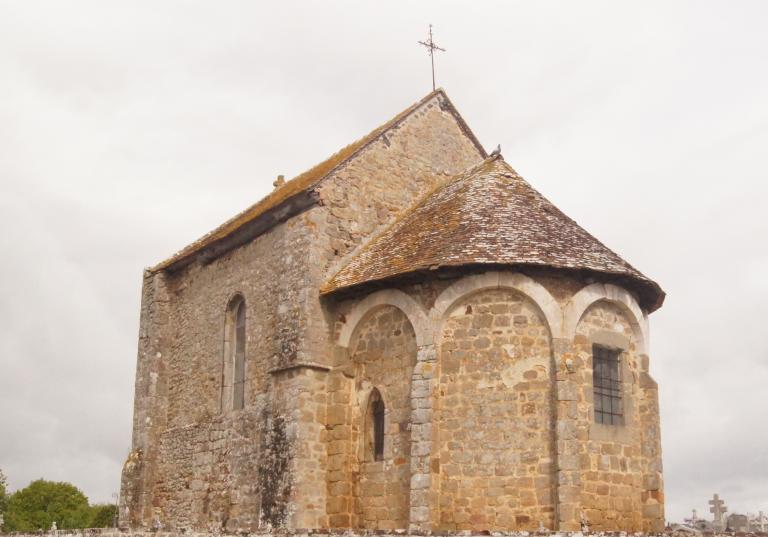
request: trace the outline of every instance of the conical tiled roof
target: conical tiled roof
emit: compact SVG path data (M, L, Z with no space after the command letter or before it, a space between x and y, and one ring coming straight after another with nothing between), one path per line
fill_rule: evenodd
M366 246L322 288L323 294L369 282L384 280L409 273L449 266L474 265L534 265L607 274L620 281L637 292L642 305L652 312L663 303L664 293L655 282L646 277L565 215L531 186L500 158L492 157L460 175L427 196Z

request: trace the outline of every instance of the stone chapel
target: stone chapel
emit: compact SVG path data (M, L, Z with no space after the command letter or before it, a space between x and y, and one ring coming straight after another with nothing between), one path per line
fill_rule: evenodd
M356 142L288 182L279 181L271 194L144 274L136 377L132 448L122 472L120 519L122 527L216 531L247 531L275 527L434 530L577 530L585 523L593 530L660 531L665 523L657 384L649 374L649 315L663 304L662 289L552 205L497 154L488 155L442 89L438 89Z

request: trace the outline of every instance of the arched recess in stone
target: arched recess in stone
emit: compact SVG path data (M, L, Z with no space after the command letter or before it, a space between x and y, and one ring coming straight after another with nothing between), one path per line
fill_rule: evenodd
M635 336L638 355L648 355L648 319L633 296L626 290L616 285L595 283L586 286L576 293L564 308L563 317L563 336L570 341L575 337L578 325L587 310L595 303L599 301L606 301L617 305L626 315Z
M329 444L327 481L328 491L327 511L331 527L382 528L408 527L408 514L410 498L410 431L406 424L410 421L411 403L411 384L418 346L432 339L424 309L403 291L388 289L373 293L353 305L336 341L337 348L344 349L344 365L331 372L327 428L334 441ZM385 436L383 460L367 460L364 438L366 412L370 396L374 389L378 390L385 404ZM399 360L402 364L389 370L379 366ZM407 351L403 351L403 338L408 339ZM401 348L392 360L392 349ZM392 493L392 501L386 497Z
M408 527L410 506L411 402L411 386L413 370L417 360L417 340L414 326L403 310L391 304L379 304L368 309L355 328L349 346L349 360L354 369L354 382L350 421L352 475L358 478L353 484L352 518L354 526L366 529L403 529ZM374 418L370 407L372 394L377 394L383 404L383 447L381 454L377 457L373 445L365 435L371 432L369 421Z
M374 308L387 305L396 307L406 315L414 329L418 346L431 343L433 339L425 310L412 298L402 291L391 289L387 289L373 293L354 305L347 317L347 321L340 332L337 343L341 347L348 348L356 329L361 320Z
M653 473L649 469L655 461L658 443L658 408L654 403L656 390L647 390L647 374L642 329L637 317L639 310L627 292L617 287L598 284L589 286L575 295L576 301L567 306L567 329L573 329L565 336L571 338L570 355L573 361L573 372L568 375L576 389L582 391L583 397L576 401L576 415L586 417L581 426L586 433L579 456L588 463L582 463L580 481L583 488L580 496L581 510L590 513L590 528L599 531L617 528L630 532L642 531L645 517L645 500L652 500L644 486ZM626 483L621 496L601 493L617 482ZM607 453L611 453L611 464L603 464L601 458ZM595 367L599 355L602 366ZM599 472L584 471L598 468Z
M561 337L562 329L562 313L559 305L547 289L530 277L523 274L499 271L492 271L484 273L465 277L452 284L439 295L430 313L430 317L439 325L446 315L459 300L470 294L487 289L502 288L508 288L518 291L530 299L538 308L546 321L552 338Z
M385 418L386 405L383 397L379 389L375 387L368 394L367 403L364 407L363 440L363 445L362 447L364 460L369 460L374 461L383 460L384 452Z
M437 433L432 459L439 461L439 472L431 477L439 481L439 503L436 524L438 530L534 530L541 523L550 528L554 525L555 483L552 462L554 455L554 428L552 343L549 324L539 304L509 283L521 284L522 279L492 278L471 278L472 285L460 286L460 293L446 295L438 306L442 319L438 350L433 426ZM542 291L527 281L529 289Z

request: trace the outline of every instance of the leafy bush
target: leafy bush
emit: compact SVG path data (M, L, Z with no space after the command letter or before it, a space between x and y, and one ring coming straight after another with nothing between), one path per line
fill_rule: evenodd
M6 509L7 499L7 479L0 468L0 515L3 515ZM0 530L2 530L2 527L0 527Z
M113 504L95 504L91 506L91 520L88 527L93 528L103 528L112 527L114 524L117 511L117 506Z
M26 488L15 491L8 499L5 514L4 532L19 531L28 532L49 529L55 520L59 529L76 529L88 527L93 519L93 513L88 503L88 499L81 491L71 484L63 482L53 482L40 479L29 484Z

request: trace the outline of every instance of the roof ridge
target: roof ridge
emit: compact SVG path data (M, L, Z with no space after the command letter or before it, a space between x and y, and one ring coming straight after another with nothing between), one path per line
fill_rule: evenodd
M455 108L443 88L437 88L418 101L409 106L365 135L340 149L324 160L294 177L259 200L150 269L154 273L180 264L205 248L229 236L246 224L254 220L263 214L294 197L315 187L334 172L364 151L383 134L396 127L411 116L416 111L439 94L445 106L457 122L460 129L470 140L482 156L486 156L486 152L461 116Z

